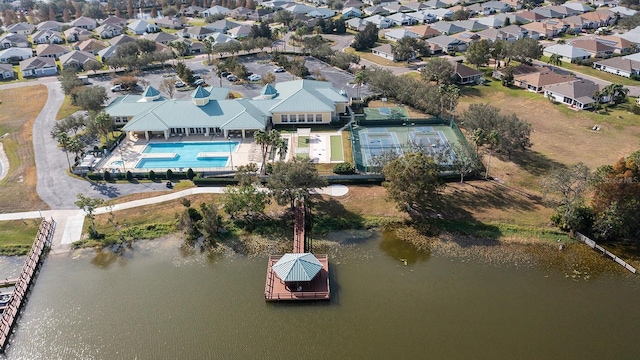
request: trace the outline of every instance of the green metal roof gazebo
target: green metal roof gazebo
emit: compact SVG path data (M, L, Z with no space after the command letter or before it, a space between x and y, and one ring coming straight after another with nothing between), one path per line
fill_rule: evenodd
M320 271L323 267L319 260L312 253L286 253L272 267L277 276L284 282L296 282L311 281Z

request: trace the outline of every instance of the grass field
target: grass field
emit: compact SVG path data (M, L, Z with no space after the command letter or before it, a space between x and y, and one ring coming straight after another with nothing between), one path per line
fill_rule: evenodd
M354 164L352 144L349 129L342 132L341 140L342 138L342 146L344 157L344 161Z
M344 49L345 52L354 54L360 56L361 58L374 63L385 66L400 67L406 67L408 63L404 62L396 62L381 57L373 54L371 50L357 51L350 47ZM377 46L381 44L377 44Z
M335 135L337 136L330 136L331 157L331 161L344 161L343 149L342 142L342 136Z
M47 89L44 85L38 85L0 91L0 135L8 133L8 137L3 140L4 149L10 162L9 174L0 183L0 213L40 209L44 210L49 208L38 196L36 190L37 175L35 165L32 137L34 121L46 102L48 94Z
M39 220L33 219L28 219L23 221L19 220L11 221L4 221L0 222L0 255L23 255L28 253L32 245L38 230L39 224Z
M77 111L81 110L80 106L73 105L71 101L71 97L69 95L65 95L65 97L62 105L58 111L57 115L56 116L56 120L60 120L65 118L71 115Z

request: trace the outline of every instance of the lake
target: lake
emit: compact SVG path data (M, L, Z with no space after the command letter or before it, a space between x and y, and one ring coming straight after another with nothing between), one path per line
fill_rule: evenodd
M250 359L264 358L287 359L500 359L639 359L638 334L640 319L640 282L637 277L614 271L595 272L587 276L570 276L565 269L489 264L481 261L415 252L407 245L378 236L330 251L332 298L330 302L292 303L265 303L263 295L267 257L212 256L182 249L178 240L140 242L124 256L88 251L48 256L44 264L5 356L12 359ZM0 264L5 274L20 266L19 260L3 259ZM409 258L406 267L397 257Z

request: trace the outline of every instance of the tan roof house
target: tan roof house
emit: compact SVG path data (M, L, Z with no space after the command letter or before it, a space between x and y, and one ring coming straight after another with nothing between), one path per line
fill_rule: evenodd
M575 47L586 51L590 53L592 57L599 58L608 58L613 54L615 49L613 47L601 42L594 39L582 39L578 38L567 43Z
M548 85L543 87L544 94L546 98L551 98L556 101L567 105L575 109L582 110L592 108L596 102L594 96L597 92L602 90L601 86L589 80L580 79L574 81ZM602 98L600 102L605 102L606 99Z
M74 27L64 30L64 34L68 42L82 41L91 38L94 34L93 32L85 29Z
M82 41L76 44L75 43L74 49L77 50L90 53L97 55L99 51L107 47L107 46L104 42L97 40L93 39L89 39L89 40Z
M441 35L439 31L434 29L427 25L420 25L416 26L408 27L407 29L414 33L418 34L419 35L421 39L426 39Z
M80 17L72 21L71 24L72 26L81 28L89 30L94 30L97 26L97 22L95 19L83 16Z
M575 77L568 75L560 74L550 70L538 72L514 76L514 84L531 92L541 92L544 86L566 82L575 80Z
M55 44L41 44L36 46L36 55L39 57L47 57L55 59L59 58L62 55L71 51L66 47Z

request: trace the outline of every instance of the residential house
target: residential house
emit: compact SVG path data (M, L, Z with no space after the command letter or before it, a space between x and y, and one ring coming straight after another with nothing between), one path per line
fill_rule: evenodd
M343 4L343 8L354 7L352 8L361 9L363 8L365 4L362 1L358 0L346 0Z
M428 7L430 9L437 9L449 7L450 5L440 0L429 0L425 2L424 1L424 5Z
M578 38L570 41L567 44L586 51L590 53L592 57L597 58L608 58L613 54L615 49L611 46L593 39L582 39Z
M560 13L553 9L549 6L544 6L542 7L536 7L531 10L533 12L538 14L542 16L543 18L548 19L554 18L559 19L563 17L563 14Z
M618 15L621 17L634 16L637 12L638 11L622 6L618 6L608 9L613 13Z
M327 19L332 17L336 15L336 11L331 9L325 8L315 8L315 9L305 14L307 15L307 16L315 18L322 18Z
M24 22L20 22L22 23L18 23L6 26L6 32L25 36L30 35L35 30L35 26L31 24Z
M353 18L346 21L346 25L349 29L357 31L363 31L366 26L367 22L366 22L361 18Z
M217 14L228 15L231 11L230 9L217 5L215 5L208 9L201 12L201 16L204 17L212 16Z
M567 26L567 31L571 30L575 33L580 33L584 29L588 29L594 27L593 22L584 18L580 15L575 15L577 16L572 16L562 19L562 23Z
M548 18L548 17L541 14L537 12L531 11L525 11L519 13L518 16L524 19L528 22L537 22L542 21Z
M276 84L268 91L261 91L266 95L253 99L226 99L228 91L217 91L213 88L196 88L189 99L179 100L169 100L162 98L157 90L146 91L141 95L131 95L119 96L105 108L105 112L112 116L116 124L125 124L122 128L130 137L139 136L149 139L157 135L164 136L165 140L173 136L183 135L187 137L192 134L202 134L206 136L221 135L225 138L232 132L239 132L244 137L257 130L264 130L271 123L275 125L288 124L305 126L327 124L345 111L349 100L328 82L307 80L296 80Z
M121 27L122 28L126 27L127 23L127 21L121 18L114 16L109 16L109 17L105 19L101 22L101 26L106 24L111 25L116 25Z
M62 55L70 52L69 48L55 44L41 44L36 46L36 53L37 57L47 57L57 59Z
M231 42L237 42L238 40L231 38L231 37L221 33L216 32L212 34L209 38L212 39L214 44L221 44Z
M457 33L449 36L462 41L466 44L467 44L467 47L472 43L481 39L481 38L477 33L468 31L464 31L464 32Z
M251 26L247 25L242 25L231 29L227 31L227 33L231 38L236 39L244 38L248 36L251 32Z
M579 110L592 108L596 102L594 99L594 95L601 90L601 86L589 80L580 79L573 81L543 86L544 96L547 98L552 98L556 101L570 106L571 107ZM605 102L606 99L600 99L601 102Z
M118 45L112 45L98 51L98 56L103 63L114 56L115 56Z
M441 0L442 2L446 4L447 7L451 7L463 4L466 1L460 0Z
M431 54L442 53L453 53L463 51L465 51L467 47L466 43L458 39L445 35L442 35L425 40L430 46Z
M180 11L179 12L180 15L187 17L195 17L201 15L203 11L207 10L206 9L202 7L196 5L192 5ZM156 23L159 27L161 25L157 23Z
M64 31L65 39L66 37L67 42L71 42L82 41L92 38L95 34L93 32L88 30L75 27L73 27Z
M422 10L425 12L427 12L432 15L435 19L440 20L444 20L449 18L453 15L453 11L449 9L445 9L440 9Z
M493 16L488 16L486 17L477 18L476 20L477 22L488 27L489 28L499 28L503 26L504 24L504 20L498 19L497 17Z
M372 54L384 58L388 60L394 60L394 58L392 49L391 44L385 44L378 46L371 49Z
M390 14L403 13L411 12L414 11L413 9L404 5L397 3L392 3L390 4L386 4L386 5L382 7L387 10Z
M363 19L366 23L373 23L377 28L381 29L385 29L390 27L393 26L393 22L385 17L378 15L374 15Z
M63 24L59 22L55 21L46 21L39 23L37 26L37 30L51 30L60 32Z
M513 42L521 38L530 37L528 31L522 28L517 25L511 25L506 27L497 29L488 29L477 32L480 37L491 41L502 40Z
M487 26L482 24L478 22L474 19L468 19L470 20L465 20L452 22L453 25L464 29L470 31L478 31L483 30L488 28Z
M514 76L514 84L519 87L529 91L538 93L542 92L544 86L574 81L576 78L570 75L562 74L549 70L542 71Z
M432 37L439 36L441 33L427 25L417 25L419 26L414 26L410 27L410 31L414 33L419 35L421 39L427 39Z
M94 54L87 52L75 50L63 55L59 59L63 70L68 68L72 68L78 70L82 70L88 62L98 62Z
M602 27L606 27L611 25L615 22L617 18L615 14L608 10L599 9L592 12L585 13L581 15L584 18L591 21L596 25L594 28Z
M0 36L0 49L5 49L11 47L31 48L31 44L26 36L13 33L8 33Z
M378 15L383 16L391 15L390 14L388 10L381 6L372 6L364 9L364 14L368 16Z
M552 6L547 6L548 9L553 12L560 14L560 16L555 17L557 18L564 18L581 14L582 12L567 7L563 5L554 5Z
M186 44L187 45L188 53L192 54L196 54L203 53L204 51L204 44L200 42L193 41L185 38L178 38L180 39L174 41L178 42L182 42Z
M83 16L81 16L71 22L71 26L85 29L90 30L94 30L97 26L97 22L95 19Z
M268 21L273 20L274 16L274 12L270 9L263 8L259 8L254 10L253 11L249 16L248 19L257 22L264 22Z
M584 3L577 1L569 1L571 2L566 2L562 5L568 8L572 9L581 13L589 12L594 10L594 8L589 6Z
M235 22L224 19L222 19L209 24L206 24L205 27L215 32L225 33L230 29L240 26L240 24Z
M235 19L243 20L247 20L249 16L253 13L253 10L243 7L237 7L232 10L229 14L229 16Z
M350 8L344 8L342 11L342 18L345 19L357 18L361 16L362 16L363 12L358 9L353 7L348 7Z
M390 20L391 21L393 25L391 26L409 26L417 24L419 22L415 18L410 16L407 14L399 12L392 15L386 17L386 19Z
M129 35L123 34L108 40L109 44L113 46L117 46L126 43L130 42L134 42L137 40Z
M512 9L511 5L501 1L495 1L491 0L484 3L483 4L484 7L489 10L489 13L503 13L511 11Z
M214 31L205 27L197 26L191 26L193 27L188 27L184 29L181 33L183 37L187 37L193 39L202 40L214 32Z
M420 37L421 36L411 31L407 30L403 28L398 28L400 29L393 29L388 31L384 33L384 38L395 42L396 41L405 37L409 37L419 39Z
M530 22L520 27L526 30L530 33L538 33L540 39L551 39L559 35L561 30L563 29L563 26L560 26L553 24L545 22Z
M74 45L74 49L85 52L91 53L94 55L98 55L99 51L104 49L108 46L104 42L94 39L90 39L79 42Z
M40 30L31 36L35 44L60 44L65 42L64 38L63 38L61 33L51 30Z
M143 38L159 43L166 45L167 44L178 39L178 36L169 33L163 32L158 32L156 33L148 33L143 35Z
M30 48L24 48L12 47L0 51L0 63L14 63L26 59L30 58L34 55Z
M417 1L412 1L404 3L404 7L405 6L415 11L418 11L428 9L430 8L426 3Z
M550 57L555 54L558 55L563 62L579 62L591 58L591 53L579 48L566 44L561 44L557 45L552 45L545 48L543 52L544 55Z
M294 14L306 14L316 9L313 7L298 3L291 3L291 4L284 6L283 9L288 11Z
M13 66L10 64L0 64L0 79L4 80L8 80L16 78L15 77Z
M155 24L159 27L161 28L174 29L179 29L183 27L183 24L181 19L177 17L166 17L162 18L154 19Z
M428 23L432 23L436 21L437 20L435 15L430 12L430 10L421 10L415 12L407 13L406 15L415 19L417 23L427 24Z
M521 10L523 6L523 1L521 0L502 0L502 2L503 2L510 6L510 7L516 11Z
M520 13L499 13L501 14L496 14L494 17L499 20L503 21L504 24L508 18L510 24L525 24L531 21L520 16Z
M270 9L279 10L284 9L284 7L290 5L295 2L291 1L281 0L271 0L269 1L264 1L262 4L263 7L272 8Z
M454 75L454 79L455 83L460 85L471 84L476 84L480 82L482 78L483 73L475 69L469 67L463 64L458 62L453 63L455 70Z
M34 57L21 61L19 65L23 77L34 77L49 76L56 75L58 70L56 64L55 59L48 57Z
M443 35L449 35L465 31L465 28L463 28L450 22L447 22L439 21L430 26L434 29L438 31Z
M596 69L607 72L628 78L640 76L640 61L630 59L623 57L616 57L608 59L595 61L592 66Z
M122 34L123 32L123 28L118 25L112 24L103 24L95 29L96 33L102 38L108 39Z
M159 31L159 28L155 25L143 20L136 20L131 23L128 24L127 27L130 31L137 35L141 35L145 33L150 33Z
M614 48L614 53L619 54L627 54L631 53L635 51L636 47L633 42L627 40L618 36L612 35L602 35L593 37L595 40L603 43Z

